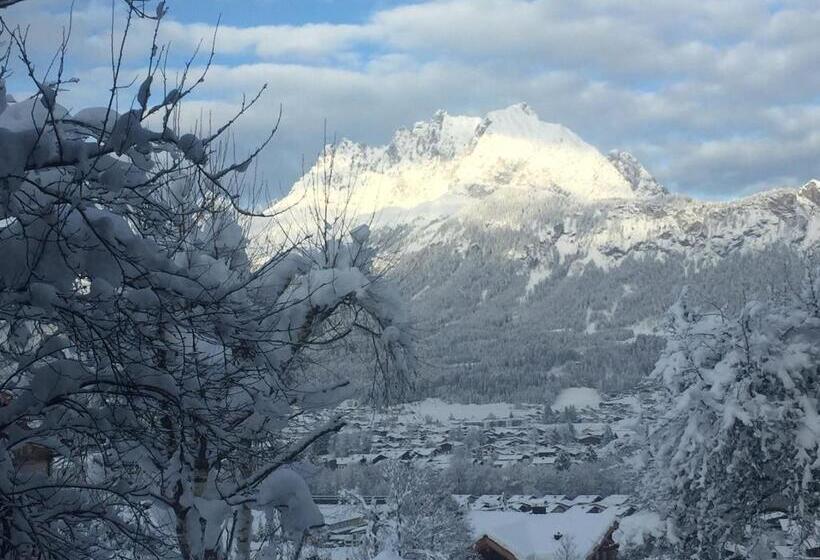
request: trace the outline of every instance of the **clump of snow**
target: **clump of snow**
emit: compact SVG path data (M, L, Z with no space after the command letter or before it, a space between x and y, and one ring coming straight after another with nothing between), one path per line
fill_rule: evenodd
M642 510L625 517L619 521L619 527L613 534L613 538L622 548L626 549L643 545L651 538L658 539L664 536L666 528L664 523L656 512L646 510Z
M257 505L262 508L278 508L282 514L282 520L283 528L288 532L298 534L309 528L321 525L324 521L320 511L313 501L307 485L303 478L293 470L285 468L280 468L272 473L260 484L257 497Z
M589 408L596 409L599 407L602 398L596 389L587 387L574 387L568 388L561 391L551 406L552 410L557 411L561 411L571 406L577 409Z

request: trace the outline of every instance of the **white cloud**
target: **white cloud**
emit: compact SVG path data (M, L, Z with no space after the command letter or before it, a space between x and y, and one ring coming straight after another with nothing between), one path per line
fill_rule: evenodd
M205 108L223 113L264 82L270 83L270 94L237 129L250 138L258 138L283 103L285 114L280 135L263 162L268 177L286 186L298 173L302 153L309 157L319 149L325 119L330 130L365 142L385 142L395 128L428 117L438 108L475 114L526 99L545 119L562 122L602 149L621 147L633 150L670 185L688 192L725 195L793 179L796 183L820 174L816 131L820 121L820 63L815 53L820 52L820 5L797 0L783 4L766 0L726 0L719 2L691 2L684 0L578 0L572 3L514 0L440 0L379 10L358 24L313 23L299 26L262 24L246 28L224 26L217 37L218 62L225 57L235 65L217 64L202 87L191 115ZM109 45L109 5L82 1L74 11L77 68L97 67L94 82L104 79ZM30 0L10 15L33 22L32 35L46 45L65 20L65 7L54 0ZM161 37L174 43L174 52L188 52L214 32L212 23L168 21ZM141 30L128 57L129 66L139 69L147 35ZM93 89L80 84L73 93L78 100L93 96Z

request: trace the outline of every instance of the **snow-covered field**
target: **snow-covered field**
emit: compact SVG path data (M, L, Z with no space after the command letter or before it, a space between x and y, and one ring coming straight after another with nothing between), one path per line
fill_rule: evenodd
M596 389L585 387L572 387L561 391L554 402L551 407L555 411L561 411L571 406L577 409L589 408L596 409L599 407L602 398Z
M526 415L528 409L509 403L465 404L451 403L435 398L429 398L424 400L406 404L400 407L400 415L414 421L420 422L428 418L437 421L443 422L450 419L469 421L470 420L482 420L493 417L497 418L520 417Z

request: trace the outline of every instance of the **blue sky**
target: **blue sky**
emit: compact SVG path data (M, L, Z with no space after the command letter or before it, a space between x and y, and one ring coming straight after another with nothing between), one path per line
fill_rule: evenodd
M214 22L219 16L227 24L241 26L251 26L263 23L272 23L296 25L325 22L344 23L363 23L373 12L412 2L351 0L346 1L336 0L301 1L297 0L214 0L210 1L180 0L171 4L175 16L184 21L199 21ZM240 3L242 9L236 9Z
M262 103L237 126L237 147L247 149L265 134L282 104L285 116L275 142L264 155L259 167L270 185L269 197L286 190L300 172L303 157L309 163L322 144L325 122L330 133L369 143L386 143L396 128L429 118L440 107L453 114L477 115L524 100L545 120L562 123L602 150L629 149L673 191L700 197L729 198L780 185L798 185L820 173L820 4L813 0L722 0L718 2L693 2L686 0L435 0L404 3L391 1L167 0L170 12L161 37L173 44L173 66L202 39L210 36L220 13L223 25L218 35L216 64L194 103L188 105L188 116L212 115L215 120L228 117L242 99L264 83L270 85ZM71 72L83 79L65 97L75 106L93 104L104 96L111 2L100 0L77 0L74 5ZM68 15L65 0L27 0L5 12L6 21L32 26L32 37L44 58ZM148 34L143 29L134 35L128 71L139 76ZM19 73L11 88L24 89Z

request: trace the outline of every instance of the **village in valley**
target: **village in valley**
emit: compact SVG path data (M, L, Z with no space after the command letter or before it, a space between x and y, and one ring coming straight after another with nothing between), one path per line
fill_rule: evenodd
M345 401L334 411L344 415L347 420L345 428L314 456L314 462L331 469L342 468L354 464L371 465L388 460L409 461L420 467L442 469L448 466L454 457L465 458L469 463L501 468L517 465L555 466L559 469L574 463L594 461L629 441L637 429L642 408L636 396L603 399L593 388L571 388L565 390L555 402L542 405L496 403L480 405L457 405L434 399L401 405L382 411L375 411L354 401Z
M509 469L530 467L555 472L567 471L577 465L620 460L634 451L644 421L655 411L654 393L639 392L609 398L588 387L566 388L553 402L544 405L496 403L484 404L453 404L434 398L377 410L352 400L343 402L336 410L349 420L338 434L321 442L311 460L314 465L334 472L400 463L414 470L443 472L459 461L494 469L499 478ZM617 493L577 494L546 494L484 493L450 495L468 522L473 549L484 560L524 560L542 558L609 560L624 557L624 552L647 549L665 533L659 515L643 507L636 495ZM326 523L311 534L312 558L338 560L355 559L374 524L385 522L394 512L389 496L363 495L356 489L345 488L332 495L313 495ZM789 545L799 530L782 509L774 508L760 519L760 530L768 536L754 545L765 550L751 551L741 543L728 545L742 559L753 553L776 559L792 558Z
M451 404L434 398L377 411L354 401L345 401L335 410L347 419L345 429L322 444L312 458L313 464L334 471L400 462L418 470L443 471L457 461L500 470L518 466L564 471L574 464L597 461L624 446L635 436L641 412L640 401L636 397L603 398L592 388L570 388L561 393L554 402L542 405L497 403L485 404ZM499 494L455 494L451 497L468 520L475 549L482 557L512 560L564 550L584 558L615 559L618 547L613 538L619 520L638 512L630 495ZM325 525L314 536L314 557L340 559L352 557L372 527L374 518L390 517L391 499L385 496L363 496L344 488L335 496L313 496L325 519ZM543 544L555 550L521 550L527 546Z

